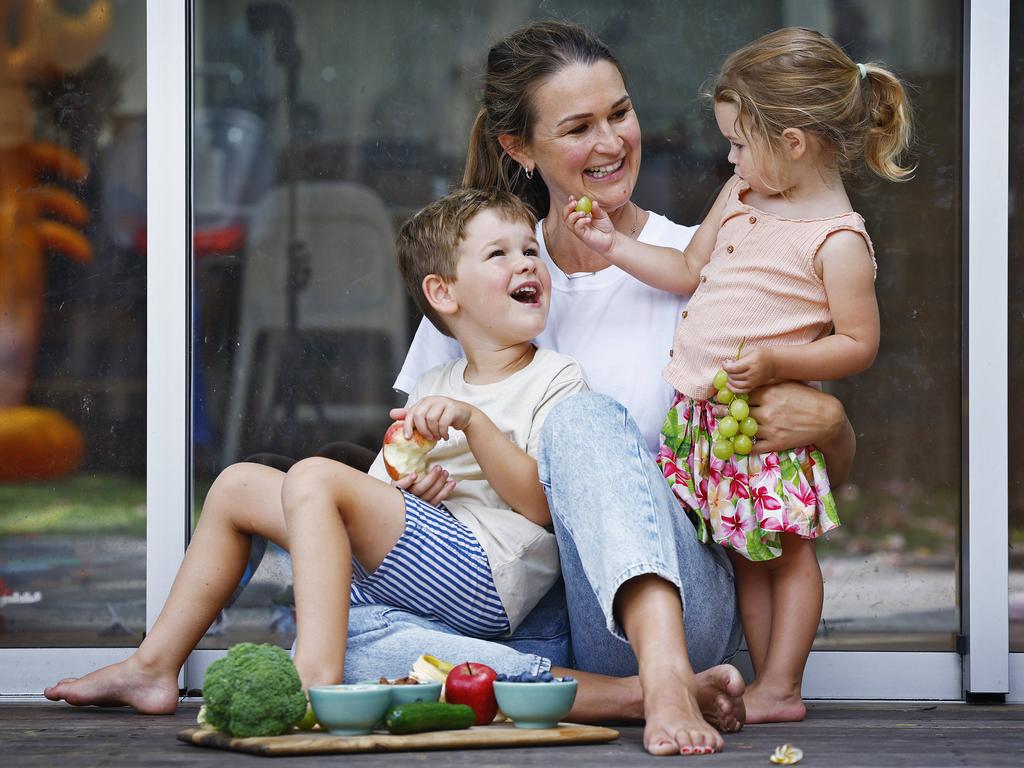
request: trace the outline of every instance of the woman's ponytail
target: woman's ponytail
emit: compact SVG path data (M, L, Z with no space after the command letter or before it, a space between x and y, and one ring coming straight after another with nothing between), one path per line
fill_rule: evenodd
M874 173L884 178L895 181L905 180L916 169L912 166L905 166L900 163L901 156L910 144L912 132L911 108L903 85L895 75L880 66L866 64L866 98L868 114L867 127L864 133L863 148L864 161Z

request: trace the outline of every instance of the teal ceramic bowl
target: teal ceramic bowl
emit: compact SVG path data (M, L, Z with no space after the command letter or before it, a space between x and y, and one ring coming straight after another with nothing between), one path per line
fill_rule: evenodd
M438 702L441 692L442 684L438 682L422 682L414 685L392 685L388 686L391 690L391 702L392 706L415 702Z
M392 691L391 706L415 702L435 702L439 700L442 688L442 684L438 682L421 682L417 684L405 685L385 685ZM378 684L376 681L367 681L363 684L372 685Z
M570 712L575 699L578 685L576 680L570 681L556 681L545 683L493 682L494 690L498 705L502 712L514 721L515 727L532 729L553 728Z
M309 697L315 715L322 728L334 735L345 736L368 734L383 717L391 702L391 686L376 684L350 684L341 685L314 686L309 688Z

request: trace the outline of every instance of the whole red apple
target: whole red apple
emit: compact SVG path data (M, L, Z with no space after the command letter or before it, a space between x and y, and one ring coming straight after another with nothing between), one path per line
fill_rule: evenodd
M493 688L496 672L488 666L474 662L465 662L454 667L447 675L445 686L445 701L454 704L465 704L471 707L476 714L475 725L485 725L491 723L495 718L498 708Z
M385 433L382 450L385 467L389 475L396 480L412 472L416 472L421 476L426 470L426 455L436 445L436 441L430 439L414 430L411 438L406 438L403 430L404 422L399 421L392 424Z

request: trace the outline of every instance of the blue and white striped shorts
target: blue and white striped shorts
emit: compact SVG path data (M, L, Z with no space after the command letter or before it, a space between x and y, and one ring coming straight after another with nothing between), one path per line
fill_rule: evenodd
M445 623L463 635L481 638L492 638L508 634L510 624L495 587L487 556L473 532L443 507L435 507L404 491L406 523L404 532L376 570L369 574L357 562L353 563L353 582L350 593L352 605L381 604L397 607L418 615Z

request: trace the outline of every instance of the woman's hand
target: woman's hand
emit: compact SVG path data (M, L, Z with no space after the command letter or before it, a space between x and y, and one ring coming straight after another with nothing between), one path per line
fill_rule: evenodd
M438 465L435 465L421 478L414 472L392 482L392 486L411 493L432 506L437 506L449 497L457 482L450 478L448 472Z
M735 393L751 392L759 387L772 383L776 377L774 356L772 348L748 348L742 351L738 359L726 361L722 366L728 375L728 386Z
M608 215L600 206L597 201L592 201L592 209L590 213L576 211L577 199L571 195L569 201L563 209L563 217L569 229L590 248L599 254L606 255L611 249L614 243L616 232L613 223Z
M824 453L832 487L838 487L847 479L856 449L856 436L840 402L835 398L804 384L790 380L753 390L749 396L750 414L757 420L759 427L754 446L755 454L815 445ZM717 419L724 416L728 409L724 406L716 406L714 410Z

